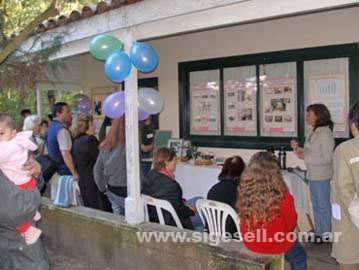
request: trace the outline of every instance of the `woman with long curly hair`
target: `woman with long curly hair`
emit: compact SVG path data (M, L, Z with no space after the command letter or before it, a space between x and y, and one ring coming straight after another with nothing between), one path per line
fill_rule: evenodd
M291 269L296 270L307 270L307 261L305 249L302 246L295 238L294 231L297 221L297 215L293 198L284 182L278 162L274 155L268 152L259 152L252 157L249 164L242 174L238 190L237 208L240 219L240 228L244 243L247 248L257 253L270 254L278 254L285 253L285 258L291 265Z

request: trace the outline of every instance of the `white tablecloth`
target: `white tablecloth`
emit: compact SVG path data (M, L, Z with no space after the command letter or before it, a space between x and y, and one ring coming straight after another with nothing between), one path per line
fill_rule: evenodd
M176 180L182 188L183 192L183 198L189 199L198 196L205 198L207 198L207 194L211 187L217 183L218 183L218 176L222 168L215 166L196 166L192 164L188 163L184 163L178 162L175 173Z
M175 174L177 182L181 185L183 192L183 197L187 199L198 196L206 198L208 192L212 186L218 183L218 176L221 170L221 168L217 166L196 166L192 164L178 162ZM295 173L290 173L286 171L283 172L283 178L295 200L296 209L300 210L311 215L312 209L308 185L300 178L305 177L304 172L294 170Z

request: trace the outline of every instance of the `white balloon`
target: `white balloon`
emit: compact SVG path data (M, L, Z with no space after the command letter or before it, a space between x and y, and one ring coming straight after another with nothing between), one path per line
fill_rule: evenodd
M140 109L141 109L150 114L157 114L161 112L163 110L164 106L164 100L162 96L160 95L158 91L152 88L140 88L139 91L138 95L139 105Z

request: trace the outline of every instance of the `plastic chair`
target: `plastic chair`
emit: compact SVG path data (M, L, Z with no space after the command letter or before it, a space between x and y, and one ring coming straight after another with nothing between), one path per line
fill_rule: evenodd
M232 207L224 203L211 200L199 199L196 203L196 207L202 221L205 226L207 224L210 235L215 235L223 237L226 237L226 222L229 216L232 218L236 226L238 233L240 234L239 224L240 220L237 214Z
M152 206L156 208L157 215L159 220L160 225L166 225L164 219L162 210L164 210L170 213L176 225L176 227L183 229L182 222L181 224L180 220L171 203L165 200L153 198L153 197L146 195L142 195L143 201L144 201L145 213L145 220L149 222L148 206Z

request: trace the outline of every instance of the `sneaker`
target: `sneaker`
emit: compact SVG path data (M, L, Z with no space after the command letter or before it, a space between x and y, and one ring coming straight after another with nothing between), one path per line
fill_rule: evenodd
M33 218L34 221L36 222L40 220L41 218L41 214L37 211L35 214L35 216Z

